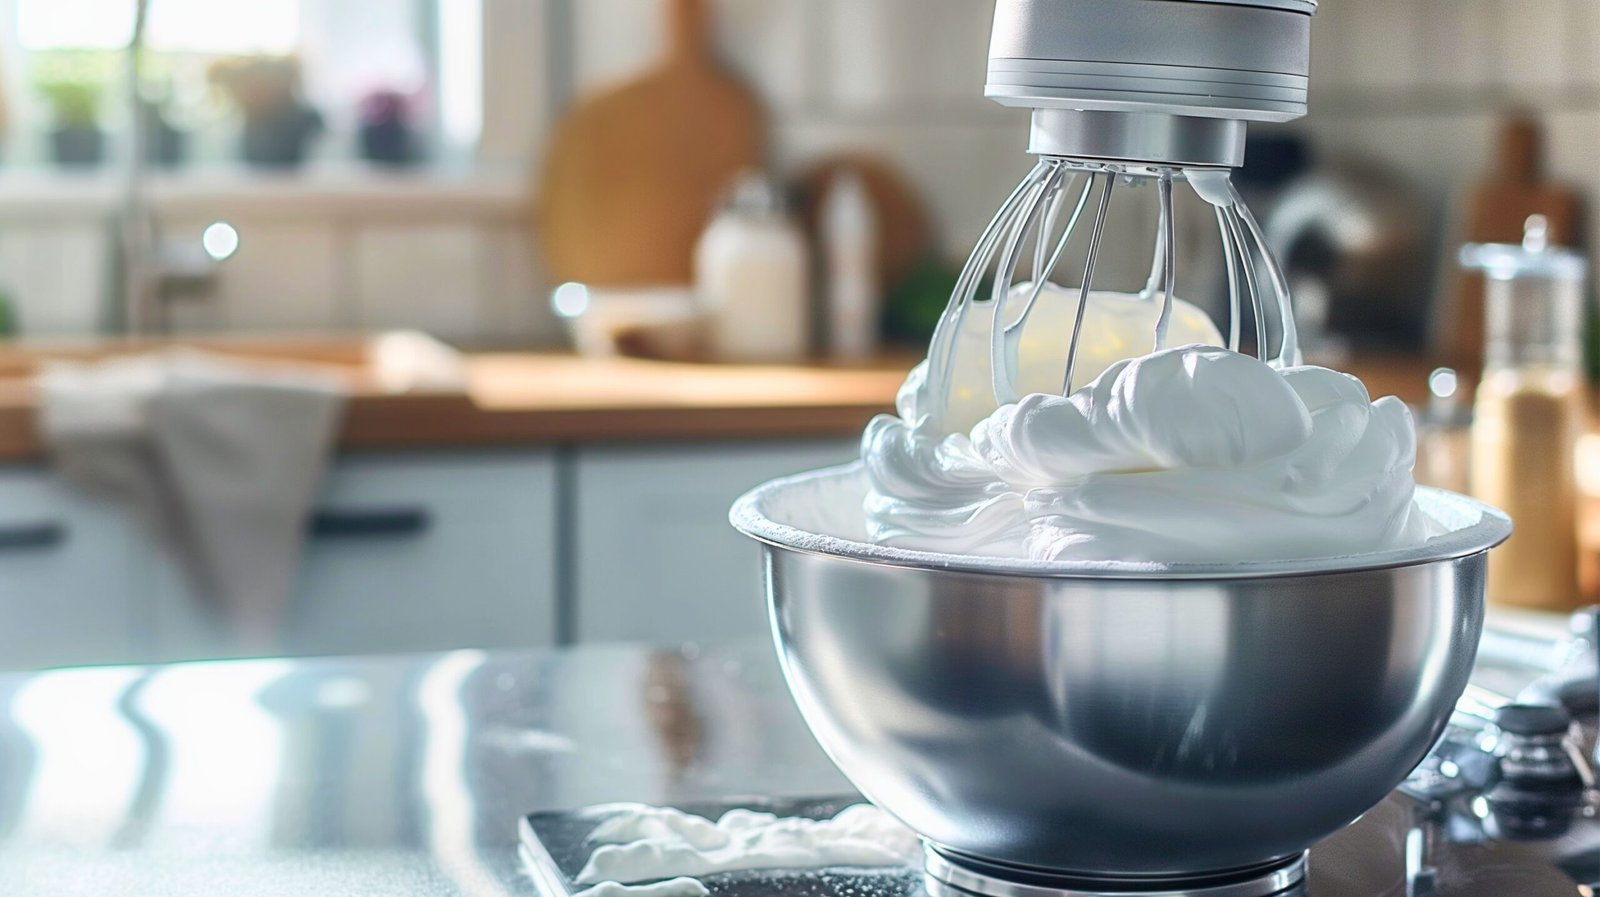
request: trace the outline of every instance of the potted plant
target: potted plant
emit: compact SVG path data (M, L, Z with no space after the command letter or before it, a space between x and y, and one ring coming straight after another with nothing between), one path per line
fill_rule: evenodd
M379 89L371 92L362 98L358 106L360 155L366 160L383 165L402 166L411 164L417 160L418 154L412 122L412 99L405 94L395 89Z
M209 79L229 96L242 113L241 158L248 164L260 167L287 169L300 166L306 157L310 142L323 128L323 116L301 96L299 62L293 57L252 56L218 61L210 67Z
M176 168L184 162L188 154L189 133L174 123L172 112L176 104L172 73L168 71L154 77L147 76L139 100L140 129L145 162L166 169Z
M109 71L105 54L59 52L40 54L35 63L33 78L35 89L51 110L52 126L50 137L52 156L63 167L85 168L100 165L105 157L106 136L99 122L100 105L105 92Z

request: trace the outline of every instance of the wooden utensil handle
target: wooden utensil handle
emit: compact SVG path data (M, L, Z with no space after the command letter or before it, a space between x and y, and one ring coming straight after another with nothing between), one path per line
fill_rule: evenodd
M1500 125L1497 156L1498 179L1504 182L1520 184L1534 184L1542 179L1543 143L1538 122L1526 114L1514 113L1505 118Z
M665 12L667 28L669 60L707 59L710 55L710 33L706 0L665 0Z

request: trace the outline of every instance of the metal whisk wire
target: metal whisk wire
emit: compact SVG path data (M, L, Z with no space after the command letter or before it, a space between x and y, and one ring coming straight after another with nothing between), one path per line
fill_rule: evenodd
M935 402L925 412L937 416L942 415L947 404L954 373L953 362L956 338L964 326L980 277L988 267L998 236L1012 224L1016 210L1038 186L1038 177L1050 168L1050 161L1041 159L1001 206L980 237L957 280L946 308L936 326L929 351L927 376Z
M1071 391L1090 296L1116 186L1154 180L1159 214L1149 277L1139 296L1152 302L1159 292L1162 304L1151 339L1154 350L1165 348L1172 319L1177 270L1176 217L1174 213L1174 184L1181 179L1214 208L1229 296L1228 348L1239 352L1247 305L1254 324L1257 357L1281 366L1300 363L1286 277L1268 249L1260 227L1223 170L1118 165L1044 156L1012 192L983 232L960 275L930 346L928 384L934 399L926 413L942 415L950 394L957 339L974 308L987 298L992 316L990 354L994 398L1002 405L1020 399L1016 385L1022 330L1061 263L1092 199L1098 194L1087 250L1077 285L1079 299L1067 354L1062 391ZM1019 311L1011 313L1014 280L1028 243L1032 243L1031 278ZM1281 336L1277 354L1269 358L1267 314L1277 317ZM983 292L983 277L992 270L992 281Z
M1115 178L1107 173L1095 218L1081 285L1079 301L1068 353L1062 389L1063 394L1070 393L1083 326L1090 295L1092 291L1094 271L1103 239L1105 224L1115 183ZM1091 186L1094 179L1103 177L1098 173L1091 175Z

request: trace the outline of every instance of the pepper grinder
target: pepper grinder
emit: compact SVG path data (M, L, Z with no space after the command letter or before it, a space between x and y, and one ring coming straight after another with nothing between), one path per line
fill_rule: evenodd
M1581 344L1582 300L1588 263L1579 253L1549 245L1547 220L1538 214L1527 219L1523 244L1472 244L1461 249L1462 266L1483 271L1487 276L1485 369L1476 397L1471 437L1470 483L1473 495L1508 511L1516 529L1510 540L1490 555L1487 591L1490 601L1533 609L1571 611L1579 607L1577 501L1574 451L1586 414Z

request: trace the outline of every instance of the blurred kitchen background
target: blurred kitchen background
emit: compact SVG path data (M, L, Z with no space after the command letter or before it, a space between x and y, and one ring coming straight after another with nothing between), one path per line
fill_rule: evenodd
M725 525L727 504L767 477L850 459L862 423L889 404L980 229L1026 169L1027 116L982 98L991 4L980 0L705 0L706 44L695 40L695 3L666 0L151 0L141 21L132 0L0 0L0 384L0 667L284 654L369 653L618 640L678 642L761 635L765 626L755 551ZM1287 128L1256 127L1241 184L1290 272L1312 355L1416 404L1423 421L1425 479L1467 489L1466 410L1483 365L1483 283L1456 264L1464 242L1521 243L1531 215L1549 244L1593 255L1600 152L1600 3L1580 0L1324 0L1315 21L1310 118ZM1584 470L1584 446L1564 437L1554 465ZM1217 308L1217 278L1188 297Z

